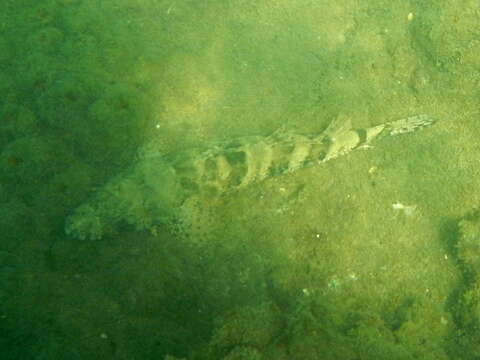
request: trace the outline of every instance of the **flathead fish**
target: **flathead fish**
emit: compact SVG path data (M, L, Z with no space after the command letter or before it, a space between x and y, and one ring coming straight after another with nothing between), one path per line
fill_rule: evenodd
M286 131L278 131L269 136L250 136L212 145L204 149L194 149L163 155L154 151L144 151L136 164L111 180L86 203L77 208L66 221L66 233L82 239L99 239L122 222L133 225L139 229L149 229L171 217L187 198L196 195L215 197L240 189L265 179L323 163L349 153L356 149L371 147L373 142L384 136L394 136L413 132L434 123L434 118L427 115L417 115L364 129L353 129L348 122L341 126L331 125L323 133L310 135L293 134Z

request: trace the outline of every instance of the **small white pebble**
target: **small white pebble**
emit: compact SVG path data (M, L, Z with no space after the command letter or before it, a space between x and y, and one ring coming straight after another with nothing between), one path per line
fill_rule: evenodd
M406 216L410 216L414 214L415 211L417 206L415 205L405 205L398 202L397 202L393 204L392 203L392 208L395 210L403 211Z

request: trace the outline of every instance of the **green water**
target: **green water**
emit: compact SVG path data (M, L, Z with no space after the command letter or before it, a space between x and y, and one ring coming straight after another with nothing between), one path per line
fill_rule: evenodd
M280 359L400 359L478 359L480 355L480 256L480 200L478 103L480 74L479 3L465 0L461 6L444 1L318 1L46 0L3 0L0 10L0 359ZM188 198L176 223L139 230L128 224L118 225L100 240L81 240L65 235L65 219L107 182L138 162L137 149L153 141L160 152L171 153L250 135L266 136L281 128L292 133L321 133L332 123L351 123L356 128L366 128L416 114L427 114L439 120L432 126L404 136L381 138L372 149L352 152L322 165L275 177L220 198Z

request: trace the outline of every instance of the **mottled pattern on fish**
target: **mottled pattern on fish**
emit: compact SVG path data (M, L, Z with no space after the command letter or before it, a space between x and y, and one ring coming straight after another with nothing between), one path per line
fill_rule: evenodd
M420 115L365 129L342 128L325 132L319 135L302 135L277 132L268 137L248 137L239 139L219 145L201 153L173 154L168 161L171 163L183 187L188 191L193 193L204 192L216 195L239 189L252 183L274 176L292 172L298 169L322 163L347 153L355 149L369 146L372 141L381 135L396 135L414 131L433 122L432 118L425 115Z
M364 129L352 129L348 123L338 128L331 126L323 133L314 135L302 135L278 131L267 137L257 136L245 137L229 142L217 144L206 150L192 149L188 151L163 155L148 150L137 164L105 185L91 201L79 207L67 221L66 232L80 238L99 238L121 220L134 225L140 229L148 228L174 214L186 198L194 195L217 196L240 189L253 183L275 176L322 163L346 154L358 148L368 148L374 140L386 135L394 136L415 131L433 123L434 119L426 115L418 115Z

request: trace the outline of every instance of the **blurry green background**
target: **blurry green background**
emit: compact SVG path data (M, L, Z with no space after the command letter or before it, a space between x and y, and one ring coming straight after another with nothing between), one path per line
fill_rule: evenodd
M208 0L3 0L0 6L0 347L1 359L369 359L478 359L480 355L480 216L479 137L480 55L479 1L416 1ZM246 135L267 135L282 127L294 133L320 133L333 121L351 121L354 127L363 128L421 113L437 117L437 124L414 134L384 139L368 151L358 151L325 164L272 179L216 201L185 204L184 227L159 229L156 235L124 227L116 235L97 241L81 241L64 235L65 218L114 175L134 164L138 147L153 140L165 153ZM412 216L392 208L395 202L416 207Z

